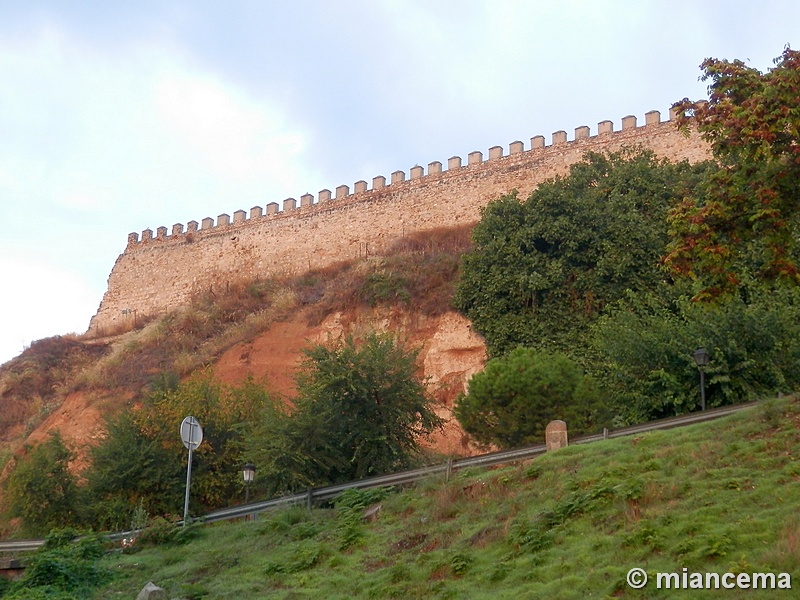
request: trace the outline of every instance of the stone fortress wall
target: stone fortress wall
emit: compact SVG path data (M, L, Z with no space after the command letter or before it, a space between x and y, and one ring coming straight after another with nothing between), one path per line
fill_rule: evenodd
M446 165L434 161L425 169L419 166L411 167L408 178L402 170L392 173L389 182L382 176L374 177L370 185L364 180L355 183L352 190L346 185L320 191L316 198L309 194L284 200L281 207L276 203L235 211L232 218L227 214L173 226L171 231L165 227L129 234L127 247L117 260L108 279L108 289L89 327L88 335L102 336L132 328L138 319L154 316L187 303L195 293L222 288L227 284L280 274L293 274L378 252L407 233L478 222L482 206L515 188L523 199L542 181L567 173L570 165L579 161L586 151L605 152L628 146L642 146L669 160L697 162L710 156L709 148L696 133L680 133L671 120L662 120L658 110L645 114L645 123L638 126L636 116L624 117L617 132L612 121L601 121L594 136L586 126L576 128L573 140L568 141L566 131L553 132L550 146L542 135L531 138L528 150L522 141L511 142L507 155L499 145L489 149L487 158L480 152L470 152L465 165L457 155L449 159Z

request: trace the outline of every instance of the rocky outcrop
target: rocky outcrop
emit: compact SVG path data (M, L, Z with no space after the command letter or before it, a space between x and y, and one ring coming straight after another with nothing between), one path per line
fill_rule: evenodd
M419 350L418 359L420 374L437 403L437 413L447 421L445 428L424 442L435 450L446 454L469 455L476 451L469 444L463 431L452 416L453 403L458 395L465 390L471 375L482 369L486 359L485 344L480 336L472 330L470 322L458 313L449 312L436 316L426 316L396 308L377 308L332 313L318 325L308 325L303 314L299 313L288 320L275 324L268 330L250 342L238 344L224 353L215 365L215 373L221 380L236 383L249 375L258 380L265 380L273 391L290 401L296 394L293 377L302 360L302 349L309 345L323 343L348 335L358 338L375 331L394 334L405 346Z

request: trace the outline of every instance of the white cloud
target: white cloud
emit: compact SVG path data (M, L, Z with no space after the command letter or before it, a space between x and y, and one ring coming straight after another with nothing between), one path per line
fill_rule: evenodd
M0 130L0 193L14 201L33 200L79 213L121 210L125 213L160 218L171 207L212 205L218 208L233 198L265 196L264 203L303 192L313 174L301 167L306 135L286 122L280 111L265 99L253 97L219 75L193 63L190 54L171 43L151 42L130 46L111 55L94 52L47 25L29 43L0 44ZM184 214L183 219L195 218L196 214Z
M46 337L84 331L97 305L97 290L77 274L55 269L48 265L22 259L9 258L0 256L0 268L5 284L0 303L3 314L3 333L0 339L0 364L20 353L32 341Z
M0 360L5 360L36 338L73 331L84 332L99 303L108 273L125 242L127 232L201 218L303 194L316 180L314 172L303 165L306 134L286 120L267 98L252 96L222 75L196 63L189 52L169 41L155 40L120 45L112 52L94 48L50 23L17 38L0 37L0 218L8 225L0 231L0 263L7 286L2 303L14 326L4 332Z
M154 90L156 115L166 127L166 132L175 137L186 157L211 169L213 173L232 183L246 183L251 179L263 178L266 173L273 179L280 179L285 186L296 184L297 172L290 166L304 147L304 139L299 133L288 131L277 114L245 96L241 91L227 87L218 79L204 74L172 72L159 78Z

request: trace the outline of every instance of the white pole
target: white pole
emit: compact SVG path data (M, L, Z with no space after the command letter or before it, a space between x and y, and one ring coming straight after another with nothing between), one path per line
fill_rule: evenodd
M187 474L185 496L184 506L183 527L187 525L189 510L189 500L191 479L192 461L193 452L194 426L191 422L189 426L190 431L189 436L189 446L187 470Z

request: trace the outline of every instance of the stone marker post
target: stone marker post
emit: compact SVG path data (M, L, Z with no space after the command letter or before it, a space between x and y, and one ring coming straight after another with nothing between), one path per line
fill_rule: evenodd
M546 428L545 435L546 448L547 452L568 446L567 424L561 420L554 420L549 423Z

